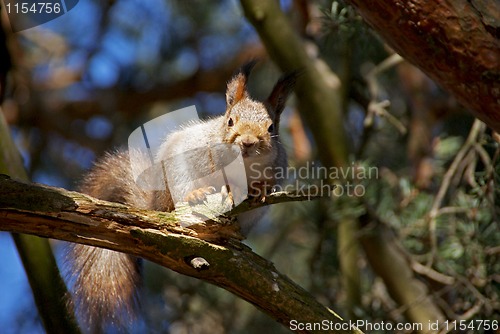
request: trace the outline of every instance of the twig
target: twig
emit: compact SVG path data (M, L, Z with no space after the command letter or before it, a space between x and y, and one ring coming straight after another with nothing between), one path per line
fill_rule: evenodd
M401 63L404 59L398 54L394 53L372 69L364 76L367 83L370 95L370 101L368 105L367 112L364 122L365 129L371 128L373 125L374 116L385 117L401 134L405 134L407 131L405 126L395 117L386 110L391 105L389 100L378 101L379 95L379 85L376 77L381 73Z
M465 143L456 155L452 163L445 174L428 216L428 222L431 246L431 256L427 265L431 268L437 249L437 234L436 236L437 219L441 205L448 190L451 181L456 172L458 167L468 152L475 144L479 135L484 131L484 124L480 120L476 119L473 124Z
M455 278L451 276L445 275L427 266L422 265L418 261L412 260L411 263L412 269L416 272L421 275L423 275L431 279L436 282L438 282L444 285L451 285L455 283Z

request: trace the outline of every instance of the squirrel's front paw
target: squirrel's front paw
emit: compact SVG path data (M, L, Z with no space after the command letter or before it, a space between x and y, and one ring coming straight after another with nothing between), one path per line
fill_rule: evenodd
M197 204L203 203L206 200L207 196L216 192L215 188L211 186L207 187L204 187L196 189L187 194L184 199L187 202L192 205Z

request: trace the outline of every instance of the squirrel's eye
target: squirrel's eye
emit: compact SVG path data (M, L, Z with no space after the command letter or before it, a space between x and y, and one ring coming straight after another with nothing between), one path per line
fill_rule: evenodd
M268 129L268 132L272 133L274 130L274 124L271 124Z
M234 124L234 122L232 118L229 118L227 126L228 125L230 127L232 127Z

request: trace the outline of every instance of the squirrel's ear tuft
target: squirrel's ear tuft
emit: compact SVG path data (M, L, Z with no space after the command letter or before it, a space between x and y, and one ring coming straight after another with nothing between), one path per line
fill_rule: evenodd
M226 102L228 108L232 106L238 102L243 98L248 97L247 86L247 82L251 71L255 65L257 61L254 60L249 62L240 68L237 73L230 81L227 86L226 95Z
M276 117L280 115L284 108L287 98L294 88L297 79L303 71L296 70L291 72L287 73L280 77L278 81L275 85L271 93L267 99L267 101L271 106L276 114Z

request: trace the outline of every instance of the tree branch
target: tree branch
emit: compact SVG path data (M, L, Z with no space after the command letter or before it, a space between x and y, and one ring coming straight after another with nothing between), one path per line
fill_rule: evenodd
M500 51L500 2L484 0L470 1L460 0L438 1L416 0L348 0L367 22L404 58L414 64L452 94L465 106L494 130L500 131Z
M319 303L307 292L276 270L273 264L252 252L250 248L239 242L238 228L234 216L229 215L214 221L203 222L195 213L177 212L168 213L135 209L121 204L98 200L83 194L43 185L23 183L2 175L0 179L0 230L31 234L106 248L139 256L183 274L201 279L221 287L248 301L287 327L293 319L302 322L321 322L326 319L334 326L346 325L339 316ZM290 196L281 193L270 196L262 205L290 200ZM356 330L338 330L337 333L362 333ZM197 266L195 258L201 258L203 265ZM316 332L313 330L298 330L302 333ZM296 199L303 200L307 197L294 195Z

